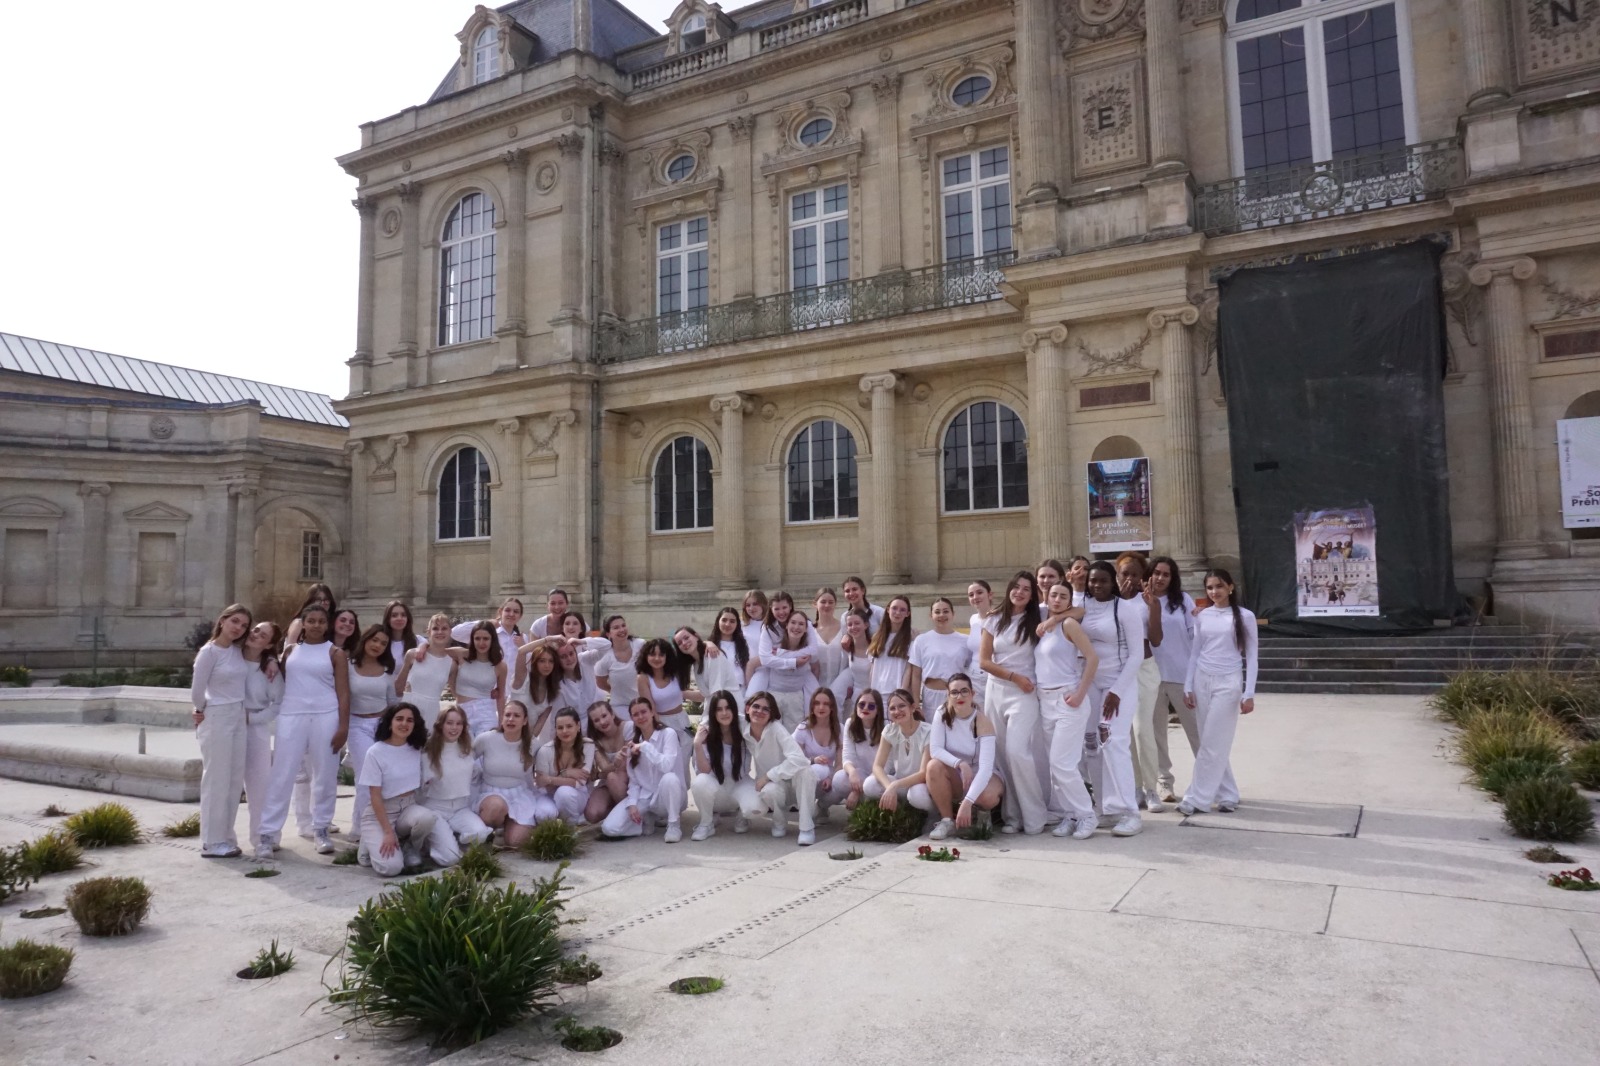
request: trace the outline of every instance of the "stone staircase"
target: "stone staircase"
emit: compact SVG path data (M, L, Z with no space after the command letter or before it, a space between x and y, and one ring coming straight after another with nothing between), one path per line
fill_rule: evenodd
M1498 670L1548 665L1563 671L1596 667L1596 636L1592 634L1562 635L1539 634L1518 626L1482 626L1444 630L1420 635L1345 635L1321 637L1275 636L1264 626L1260 641L1258 691L1269 693L1306 693L1428 695L1442 686L1451 675L1465 669Z

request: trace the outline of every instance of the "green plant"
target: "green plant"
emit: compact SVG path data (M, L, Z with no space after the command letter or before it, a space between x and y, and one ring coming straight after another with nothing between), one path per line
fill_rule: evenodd
M1550 777L1543 777L1514 782L1507 787L1504 798L1504 818L1517 835L1537 840L1570 842L1580 839L1594 827L1595 819L1590 803L1568 782Z
M1600 891L1600 881L1595 881L1587 867L1564 871L1548 876L1547 882L1551 886L1573 891Z
M576 1052L590 1052L606 1050L621 1042L623 1038L621 1032L602 1026L586 1026L578 1024L572 1016L564 1016L554 1027L563 1034L562 1046L568 1050Z
M924 845L918 848L916 857L920 860L934 862L953 862L960 860L960 853L959 848L953 848L942 846L936 849L928 845Z
M31 672L28 667L21 665L0 666L0 683L9 683L19 687L30 687L32 682Z
M1526 858L1537 863L1566 863L1574 861L1570 856L1566 855L1550 845L1542 844L1528 849L1523 853Z
M26 845L18 845L13 847L0 849L0 902L4 902L14 896L26 891L36 878L33 869L29 863L26 854Z
M200 833L200 815L196 813L184 818L167 824L161 831L164 836L170 838L187 838L198 837Z
M958 831L958 836L962 839L973 841L983 841L992 839L994 832L992 821L984 820L975 820L968 828Z
M287 972L296 965L293 950L285 952L280 951L278 941L275 937L268 947L261 949L248 965L238 973L239 977L247 979L268 979Z
M131 934L148 914L152 893L141 879L133 877L102 877L81 881L71 887L65 896L65 904L83 934L93 936L121 936Z
M21 845L29 868L35 879L51 874L76 869L83 864L83 853L76 841L68 832L57 828L36 839Z
M1509 756L1488 763L1477 776L1479 786L1496 798L1503 799L1506 788L1513 782L1542 777L1548 777L1563 781L1567 781L1567 775L1559 764L1553 765L1541 758L1532 758L1525 756Z
M863 798L850 814L846 829L846 836L850 841L877 842L896 844L908 842L921 834L925 819L925 813L908 803L900 803L893 812L881 809L875 799Z
M525 855L538 861L559 861L572 858L578 853L580 841L575 828L563 818L554 818L538 822L521 848Z
M842 861L852 861L860 859L864 857L864 853L858 849L852 847L842 852L833 852L829 853L830 859Z
M19 917L26 919L41 919L56 916L67 912L65 908L48 906L19 912Z
M279 875L281 871L275 868L263 866L259 866L247 871L243 876L254 879L258 879L275 877Z
M1593 791L1600 791L1600 740L1579 744L1571 750L1567 765L1568 774L1579 787Z
M602 969L598 964L590 960L586 953L573 958L566 958L561 961L557 973L558 983L570 985L586 985L602 977Z
M0 998L23 998L42 994L59 988L64 981L75 955L71 950L52 945L41 944L28 939L20 939L0 949Z
M1565 757L1566 739L1559 725L1544 715L1517 712L1501 708L1479 712L1469 717L1456 741L1460 759L1480 782L1485 771L1494 764L1512 758L1540 761L1559 769Z
M351 866L358 865L359 858L357 849L341 849L331 861L331 865L344 866Z
M503 865L495 853L491 845L485 842L479 842L473 844L464 850L458 864L452 869L461 875L474 880L487 881L498 879L504 875Z
M92 848L133 845L141 842L143 834L136 818L127 807L119 803L107 802L77 813L67 819L65 829L81 847Z
M69 816L72 812L52 803L41 812L42 816L52 818Z
M564 863L551 878L537 880L529 891L512 884L497 888L455 871L398 884L363 905L352 920L347 940L336 959L339 969L338 985L328 985L330 1004L348 1009L375 1027L405 1027L430 1036L438 1046L469 1045L548 1007L553 997L562 956L560 936Z
M721 978L705 976L698 976L674 980L668 985L668 990L678 995L701 995L713 993L725 987L725 982Z
M58 683L64 687L104 687L128 685L133 686L171 688L188 688L192 682L192 670L187 668L171 668L150 667L135 669L120 668L86 672L72 672L61 674Z
M342 786L353 786L355 783L355 771L352 767L341 764L338 770L338 784Z
M1467 670L1453 676L1430 701L1437 715L1462 726L1477 713L1496 710L1519 714L1543 714L1559 722L1576 739L1595 739L1600 732L1600 678L1543 665L1508 671Z

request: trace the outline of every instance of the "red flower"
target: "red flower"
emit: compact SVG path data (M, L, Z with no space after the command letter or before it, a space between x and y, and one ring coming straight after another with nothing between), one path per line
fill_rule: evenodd
M960 853L958 848L956 849L952 849L952 853L953 857L958 858L960 857Z
M1575 872L1579 878L1586 881L1592 879L1592 876L1590 872L1587 868L1580 868Z
M918 855L925 855L930 854L932 850L930 846L925 845L918 848Z

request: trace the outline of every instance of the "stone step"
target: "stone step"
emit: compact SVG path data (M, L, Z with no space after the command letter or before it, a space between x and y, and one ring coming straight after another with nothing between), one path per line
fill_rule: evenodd
M1427 696L1438 690L1440 684L1428 682L1392 682L1352 681L1327 682L1319 681L1281 681L1264 679L1258 682L1257 692L1268 694L1321 694L1325 695L1344 694Z
M1393 669L1427 669L1454 672L1466 670L1503 670L1524 669L1535 665L1569 673L1581 669L1590 661L1582 657L1533 658L1510 656L1461 656L1384 654L1360 655L1343 654L1326 656L1270 654L1262 653L1259 658L1261 669L1290 670L1354 669L1388 670Z
M1388 635L1359 636L1345 635L1318 638L1274 636L1262 633L1260 643L1263 648L1304 648L1308 649L1387 647L1433 648L1508 648L1541 650L1547 648L1594 648L1592 641L1574 637L1546 637L1542 636L1506 637L1491 633L1480 636L1445 637L1432 635L1411 637Z

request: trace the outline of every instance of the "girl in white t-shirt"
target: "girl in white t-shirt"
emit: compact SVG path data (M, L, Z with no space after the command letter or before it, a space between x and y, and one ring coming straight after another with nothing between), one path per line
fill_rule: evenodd
M908 692L900 691L890 695L887 701L888 725L884 728L873 763L871 778L865 782L864 795L877 800L882 810L895 811L902 797L915 808L931 813L935 806L927 785L928 767L928 750L931 737L931 727L921 720Z
M1080 771L1085 734L1091 722L1087 698L1099 663L1092 644L1076 621L1069 617L1074 601L1071 585L1061 582L1052 587L1047 598L1048 615L1038 628L1039 638L1035 654L1040 711L1048 748L1051 801L1064 815L1054 832L1058 838L1070 834L1082 840L1095 833L1099 820Z
M840 669L829 685L840 707L850 706L860 693L871 689L871 660L868 654L870 623L870 615L864 610L852 609L846 613L844 623L844 636L839 639L842 656Z
M846 811L853 811L866 791L868 783L872 781L874 764L884 729L884 718L881 694L868 689L857 697L842 730L842 766L834 775L831 792L837 798L842 798Z
M810 772L815 780L816 817L826 821L829 806L846 798L844 793L834 794L833 789L834 776L840 771L842 750L839 726L839 712L831 689L818 689L811 695L804 721L794 732L793 739L808 759Z
M361 833L368 846L371 868L383 877L397 876L405 867L420 866L431 849L448 855L455 850L447 822L442 822L434 811L418 802L424 778L424 749L428 733L417 708L408 703L396 703L384 712L376 731L376 741L367 752L357 776L357 788L367 790L370 804L364 809Z
M525 707L514 701L506 705L499 728L481 733L474 741L474 751L481 766L482 777L478 814L486 825L504 831L507 845L518 847L525 841L538 821L555 814L553 803L532 789L533 754Z
M585 820L591 824L600 824L614 807L626 797L628 789L627 747L632 738L632 722L618 718L607 700L596 700L587 709L588 723L586 733L594 749L592 764L592 785L585 809Z
M968 658L968 638L954 629L954 609L950 599L938 596L930 607L930 617L933 628L917 635L913 640L908 659L909 670L905 689L916 697L925 718L935 714L942 708L948 678L955 673L965 671Z
M719 690L710 695L703 724L697 732L694 743L695 775L690 788L701 818L690 838L695 841L706 840L716 832L716 815L720 812L736 812L734 832L742 834L748 830L748 817L762 812L764 806L753 782L749 752L739 718L737 702L729 690Z
M983 710L995 727L998 757L1007 785L1005 811L1007 823L1001 832L1037 834L1044 829L1046 807L1033 746L1039 729L1039 704L1036 689L1035 649L1038 639L1037 628L1042 620L1036 578L1029 571L1019 571L1009 582L1000 605L984 623L979 662L988 679Z
M890 601L882 624L873 631L868 647L868 654L871 660L869 687L881 693L908 687L908 658L915 635L910 619L912 611L909 599L897 594Z

